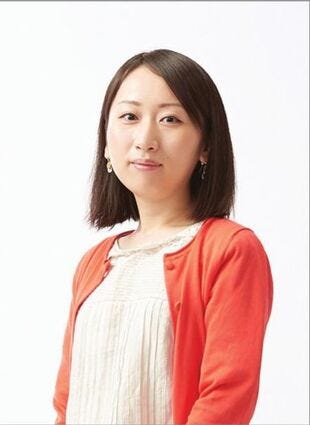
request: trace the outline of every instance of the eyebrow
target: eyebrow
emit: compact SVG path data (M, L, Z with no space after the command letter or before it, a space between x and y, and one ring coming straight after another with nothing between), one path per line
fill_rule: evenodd
M169 106L173 106L182 107L180 108L184 109L182 105L179 103L173 102L169 102L171 103L164 103L158 104L158 107L161 108ZM141 106L142 104L140 102L132 100L124 100L117 103L120 104L125 103L132 104L137 106Z

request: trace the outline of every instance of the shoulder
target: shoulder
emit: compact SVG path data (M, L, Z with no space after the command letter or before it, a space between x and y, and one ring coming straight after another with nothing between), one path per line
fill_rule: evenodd
M107 257L108 252L112 247L116 239L121 236L128 234L132 232L132 230L127 231L108 236L97 243L88 248L82 255L78 264L77 269L77 273L82 274L85 269L90 265L95 266L93 265L98 265L101 261L105 261Z
M226 218L211 217L204 222L202 226L200 234L202 239L206 242L211 242L215 241L220 242L228 242L232 238L239 233L243 231L247 234L254 233L252 229L242 224L230 219Z
M264 255L265 251L261 241L256 234L253 229L235 221L230 219L220 218L211 218L205 221L202 227L198 240L198 244L202 246L204 252L213 252L215 255L223 257L237 252L248 255L260 253Z

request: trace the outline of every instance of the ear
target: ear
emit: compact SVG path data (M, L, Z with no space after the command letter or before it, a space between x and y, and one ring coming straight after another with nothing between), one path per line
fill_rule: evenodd
M105 146L104 155L107 160L109 158L109 154L107 145Z
M207 163L208 161L208 154L207 150L206 150L202 151L202 152L199 159L202 162Z

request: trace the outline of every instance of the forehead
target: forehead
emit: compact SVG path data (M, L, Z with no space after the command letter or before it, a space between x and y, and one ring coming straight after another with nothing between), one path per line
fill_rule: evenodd
M153 72L145 66L140 66L132 71L123 81L116 95L113 104L123 100L134 100L142 102L151 100L155 103L177 101L176 97L163 78Z

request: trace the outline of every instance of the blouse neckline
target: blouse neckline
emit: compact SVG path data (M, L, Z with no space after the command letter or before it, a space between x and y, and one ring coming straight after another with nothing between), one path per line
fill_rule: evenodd
M195 234L199 229L204 221L200 221L202 222L197 222L190 225L173 235L168 237L161 241L157 242L153 242L134 248L120 248L119 243L119 237L115 240L114 247L115 252L122 253L132 253L138 251L147 250L160 247L168 244L176 240L185 238Z

